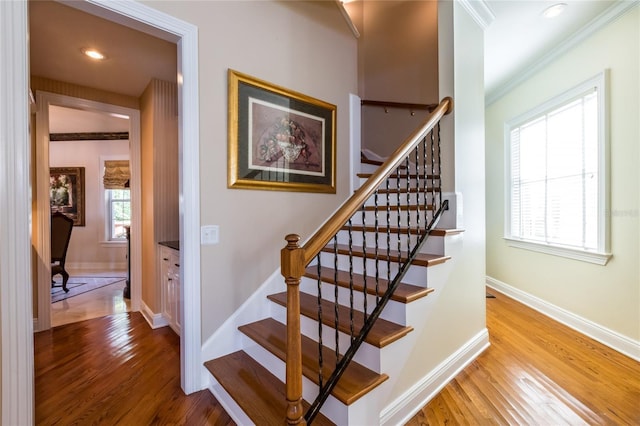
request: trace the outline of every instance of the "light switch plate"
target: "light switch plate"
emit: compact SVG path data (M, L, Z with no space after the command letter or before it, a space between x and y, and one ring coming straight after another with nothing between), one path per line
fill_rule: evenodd
M219 243L219 225L205 225L201 227L201 245L213 245Z

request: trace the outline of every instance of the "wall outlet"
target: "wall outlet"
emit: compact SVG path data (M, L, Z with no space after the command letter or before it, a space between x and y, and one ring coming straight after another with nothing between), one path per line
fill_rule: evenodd
M213 245L219 243L219 225L206 225L201 227L201 245Z

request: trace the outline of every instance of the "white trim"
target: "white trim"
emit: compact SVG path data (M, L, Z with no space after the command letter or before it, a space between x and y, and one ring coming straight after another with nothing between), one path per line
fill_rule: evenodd
M66 263L67 270L71 271L72 270L80 272L82 271L91 270L98 271L96 270L105 271L105 270L112 271L127 272L127 262L79 262L77 263Z
M534 108L507 121L504 126L504 161L505 171L504 188L505 192L504 203L505 218L504 223L504 237L511 246L598 264L605 265L611 256L610 252L610 184L609 97L608 93L609 83L609 69L605 70L544 102ZM525 123L539 118L552 111L562 107L572 100L582 96L594 88L596 89L598 113L598 133L597 137L598 161L598 187L597 250L591 251L577 247L573 248L566 246L536 241L532 239L523 239L513 235L511 218L512 200L512 145L511 132Z
M188 394L203 389L201 382L201 299L200 243L199 120L198 55L198 27L135 1L87 0L83 2L73 1L64 2L70 6L79 8L169 41L177 42L178 70L179 130L180 219L181 297L182 306L188 306L188 309L181 309L182 334L180 339L181 361L181 385L184 392Z
M469 14L473 19L482 29L482 30L486 30L491 24L495 20L496 16L487 3L483 0L457 0Z
M154 313L142 300L141 305L141 309L140 311L144 318L152 329L156 329L162 327L168 326L169 322L165 316L161 313Z
M1 386L0 425L30 425L34 423L34 376L33 315L31 245L31 221L30 150L29 67L27 1L0 1L0 94L0 184L0 284Z
M360 181L357 175L360 171L361 157L361 98L354 94L349 94L350 140L350 167L349 171L351 178L351 194L360 187Z
M132 237L131 252L131 310L136 311L140 310L142 273L141 268L142 249L141 240L141 183L140 122L140 112L135 109L52 93L37 91L36 96L37 101L36 124L36 169L39 176L47 176L49 168L49 106L54 105L78 109L125 115L129 117L129 153L131 168ZM40 178L34 183L38 188L36 220L38 221L39 237L35 247L40 259L50 259L50 218L48 188L49 180ZM50 263L46 262L39 262L38 277L38 332L51 328L50 269Z
M360 34L357 28L353 22L345 7L344 6L344 2L341 0L335 0L335 2L355 38L359 38Z
M571 259L595 264L605 266L613 255L610 253L606 253L592 252L568 247L556 246L550 244L533 242L504 237L504 239L510 247L519 248L546 254L558 256Z
M544 55L533 63L528 65L518 72L515 76L493 90L486 93L485 100L485 107L490 106L508 93L527 80L574 47L607 25L613 22L639 4L638 0L620 1L616 2L601 14L564 41L558 44Z
M486 281L487 286L494 289L563 324L637 361L640 361L640 341L636 341L630 338L591 321L550 303L544 300L518 289L515 287L491 277L487 276Z
M472 338L399 397L381 411L380 420L380 425L395 425L404 424L432 399L457 375L477 358L484 351L490 346L488 330L485 328Z

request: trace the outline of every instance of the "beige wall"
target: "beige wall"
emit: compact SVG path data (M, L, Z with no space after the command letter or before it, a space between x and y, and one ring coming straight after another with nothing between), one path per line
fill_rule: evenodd
M483 31L458 2L440 3L440 55L441 63L440 97L452 96L454 100L454 112L443 119L443 141L450 142L455 134L455 189L462 197L462 223L457 224L464 230L461 242L456 242L447 282L428 297L433 298L431 307L427 313L429 323L417 338L418 342L409 356L394 390L394 397L398 397L406 390L416 386L425 378L440 373L437 368L457 351L468 350L472 340L485 331L485 245L484 142L484 92L483 73L476 70L483 70Z
M359 41L360 90L360 98L370 100L425 104L438 103L438 30L437 15L438 1L367 1L363 3L361 33ZM363 146L383 156L387 156L397 148L401 143L421 122L429 112L417 110L413 116L410 110L406 109L389 108L387 112L381 107L364 106L362 112Z
M639 183L640 177L638 169L640 131L639 126L640 62L640 8L634 9L585 40L489 107L486 114L487 168L487 275L614 332L636 341L640 340ZM503 241L504 219L504 196L505 184L503 127L505 122L597 74L605 69L610 69L610 141L611 249L613 256L607 265L603 266L510 247Z
M280 265L280 248L285 246L284 235L298 232L305 240L349 194L348 161L349 157L348 94L357 92L356 41L334 2L280 2L270 1L166 2L158 1L145 4L198 26L199 42L200 146L200 210L202 224L220 225L220 244L202 247L201 255L202 337L204 342ZM227 189L227 72L230 68L337 105L337 194L323 194Z
M175 83L167 82L154 79L149 83L140 100L141 118L141 177L142 197L141 204L142 230L142 301L155 313L162 312L160 280L158 272L157 242L179 240L178 195L178 141L177 108L177 87Z

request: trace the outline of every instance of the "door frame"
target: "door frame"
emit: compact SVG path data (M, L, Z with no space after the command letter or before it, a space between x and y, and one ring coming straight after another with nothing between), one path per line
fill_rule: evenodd
M0 329L2 341L2 385L1 392L2 424L34 424L33 302L31 276L31 211L30 180L31 154L30 144L28 15L26 2L0 2L0 85L3 95L0 100L0 188L0 240ZM87 0L82 2L65 2L71 6L176 43L178 47L178 55L180 231L181 239L181 302L190 309L182 309L182 333L180 345L181 387L188 394L207 387L203 378L201 360L200 249L199 146L198 30L195 26L137 2L116 2L105 0Z
M36 96L36 141L35 145L36 163L36 182L31 183L37 187L36 211L34 220L38 230L35 251L42 261L38 262L37 284L38 288L38 318L34 325L35 331L43 331L51 328L51 299L50 292L51 278L50 253L49 165L49 136L50 132L49 107L53 105L87 111L125 115L129 117L129 153L131 168L131 203L132 207L131 248L131 311L140 311L142 274L141 269L142 252L141 235L141 179L140 110L52 93L37 91Z

